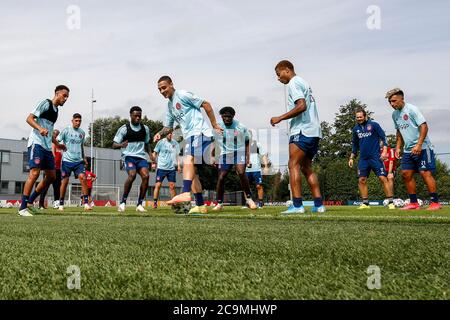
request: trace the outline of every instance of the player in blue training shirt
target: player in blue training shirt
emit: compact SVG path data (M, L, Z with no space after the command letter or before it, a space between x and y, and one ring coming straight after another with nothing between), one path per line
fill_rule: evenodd
M30 172L24 187L21 204L18 214L21 216L33 216L28 209L28 205L32 205L34 201L56 178L54 157L52 153L52 141L57 146L63 149L66 147L60 145L53 136L53 131L54 125L57 120L59 107L64 105L69 96L69 87L62 85L58 85L55 90L55 94L52 100L48 99L41 102L26 119L27 123L33 128L28 141L28 152ZM33 193L31 193L32 189L40 174L41 169L45 171L45 177L38 185ZM29 208L33 210L32 206Z
M175 186L176 180L176 175L177 171L181 174L181 164L179 155L180 153L180 147L178 142L174 140L172 133L169 133L165 139L159 140L155 147L152 155L153 161L157 163L156 180L154 192L154 199L153 208L156 209L158 205L158 199L161 186L166 176L169 183L169 190L172 198L176 196Z
M57 141L65 145L67 150L62 154L61 175L61 181L59 205L58 211L64 211L64 201L65 195L71 174L74 173L75 178L79 179L81 185L83 202L85 211L89 211L92 210L88 200L88 189L85 171L85 167L88 163L84 153L85 132L80 128L82 120L82 116L78 113L74 113L72 120L72 126L67 127L61 131L57 138Z
M388 202L389 209L395 209L393 202L393 190L391 190L390 185L386 177L386 173L382 159L387 159L387 143L386 136L383 130L377 122L367 119L367 112L362 108L358 108L355 112L357 124L352 131L352 152L348 164L351 169L353 166L353 160L357 155L359 149L360 155L358 164L359 188L363 204L357 209L370 209L368 195L367 179L372 169L383 186ZM380 159L380 140L383 145L383 150Z
M253 200L248 179L245 172L246 166L250 163L249 134L248 130L245 125L234 119L235 113L234 108L228 106L221 109L219 112L222 118L219 124L223 129L223 133L215 135L215 149L214 147L215 160L218 165L219 171L219 175L216 189L217 193L217 204L212 211L219 211L223 210L223 205L225 186L225 180L229 172L235 167L236 172L239 177L242 188L244 192L247 206L253 210L258 208Z
M280 116L271 118L270 123L274 126L284 120L289 120L289 132L290 136L289 143L289 169L290 183L293 199L293 205L286 211L282 214L296 214L305 212L303 205L301 186L301 172L304 175L311 189L314 200L314 205L311 211L322 213L326 211L322 199L318 177L314 172L312 168L312 161L318 150L318 146L322 135L316 103L310 86L305 80L296 75L293 64L287 60L283 60L276 65L275 70L279 81L288 86L288 112Z
M258 195L258 208L262 208L264 204L264 193L262 175L262 168L269 169L269 163L268 156L264 149L262 145L254 139L251 139L250 146L250 162L247 166L246 170L246 174L248 178L250 184L255 182Z
M411 203L401 210L411 210L420 209L418 202L416 191L416 183L414 177L414 172L419 172L423 179L428 189L431 200L430 206L426 209L431 211L442 209L438 197L436 183L433 174L436 168L434 151L428 135L428 126L424 117L417 107L404 101L404 92L398 87L387 92L386 97L394 110L392 116L397 132L396 154L398 159L401 152L402 144L403 146L403 156L401 160L401 166L402 174Z
M125 212L126 208L126 202L132 186L138 173L141 178L141 182L136 211L141 212L146 212L143 203L148 187L149 176L150 134L150 129L141 123L142 117L142 109L138 106L133 106L130 110L130 122L119 128L113 140L113 149L121 149L123 162L128 175L126 182L125 180L123 195L118 210L120 212Z
M196 206L191 209L189 213L207 213L208 210L204 203L202 192L202 187L195 166L205 164L203 163L212 164L210 157L212 138L212 131L206 123L201 111L202 107L205 111L213 128L218 133L222 133L223 129L217 124L214 112L209 102L202 99L187 91L175 89L172 80L169 76L163 76L158 81L158 90L168 101L166 117L163 129L155 135L154 139L155 143L172 131L176 121L181 129L184 141L183 172L183 192L167 202L169 205L191 201L191 189L194 193Z

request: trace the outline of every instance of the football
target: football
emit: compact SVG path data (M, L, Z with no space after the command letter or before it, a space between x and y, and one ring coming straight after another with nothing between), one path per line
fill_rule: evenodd
M393 202L396 208L397 207L403 207L405 204L403 200L398 198L396 199L394 199Z
M183 202L176 204L172 205L172 210L173 210L175 214L188 214L192 206L191 202L190 201L188 202Z

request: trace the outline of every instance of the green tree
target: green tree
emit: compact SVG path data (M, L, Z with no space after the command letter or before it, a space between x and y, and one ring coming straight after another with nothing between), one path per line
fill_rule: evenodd
M341 105L339 108L339 112L335 114L335 119L333 125L334 132L331 137L331 141L329 142L331 149L331 154L336 158L347 158L351 152L352 146L352 130L356 123L355 118L355 111L360 108L364 109L366 112L368 117L371 117L373 113L368 110L367 105L356 99L352 99L350 102L345 105Z
M114 117L99 118L94 121L94 135L93 144L95 147L112 148L113 142L114 137L121 126L129 122L129 119L120 118L118 115ZM144 116L142 119L142 123L148 126L150 130L152 136L157 132L162 129L163 125L161 121L154 121ZM90 136L86 139L86 146L90 146L91 139ZM91 133L91 128L89 128L89 136ZM151 146L153 148L155 144L152 142Z

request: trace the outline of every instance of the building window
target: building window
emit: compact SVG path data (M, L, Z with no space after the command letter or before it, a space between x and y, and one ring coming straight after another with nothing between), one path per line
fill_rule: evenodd
M1 162L4 163L10 163L10 151L0 150L1 156L0 154L1 160Z
M0 192L3 194L8 193L9 185L9 181L1 181L0 188Z
M15 194L22 194L23 192L23 187L25 183L23 182L16 181L15 184Z
M29 167L29 159L28 152L23 152L23 172L29 172L30 168Z

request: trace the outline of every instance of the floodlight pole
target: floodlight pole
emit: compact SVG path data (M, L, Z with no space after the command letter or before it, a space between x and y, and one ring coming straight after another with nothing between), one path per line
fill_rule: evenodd
M94 134L94 103L98 102L95 100L94 99L94 89L92 89L91 102L91 144L90 148L91 160L90 170L92 173L93 167L93 152Z

